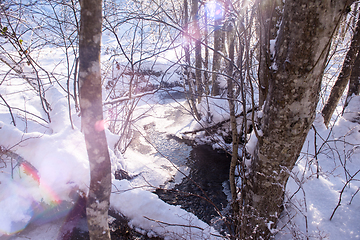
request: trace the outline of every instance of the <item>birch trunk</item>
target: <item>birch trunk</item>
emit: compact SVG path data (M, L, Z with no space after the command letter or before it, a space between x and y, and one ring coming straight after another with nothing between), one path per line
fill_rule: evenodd
M276 71L269 76L269 89L264 107L264 114L261 124L262 136L258 141L255 153L253 157L250 172L244 182L245 186L242 192L244 201L244 221L241 226L241 239L270 239L275 231L277 220L282 210L285 186L290 172L294 166L315 116L315 112L321 83L321 79L331 38L344 11L345 7L353 1L333 0L286 0L283 18L276 44L275 67Z
M102 20L102 0L81 0L81 21L79 41L79 50L80 62L79 69L80 91L80 101L82 130L85 136L86 146L90 164L90 187L87 202L86 210L90 239L97 240L110 239L110 233L108 225L108 217L109 201L111 190L111 167L107 143L104 129L104 125L102 105L102 87L101 82L100 59Z

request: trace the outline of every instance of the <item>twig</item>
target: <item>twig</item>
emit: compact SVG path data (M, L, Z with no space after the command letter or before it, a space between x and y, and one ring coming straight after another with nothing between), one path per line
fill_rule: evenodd
M350 180L351 182L355 176L360 172L360 168L359 170L355 172L355 174L350 177L345 184L340 192L339 200L337 205L333 211L331 217L330 216L330 221L331 221L336 211L341 204L342 197L342 193L343 194L346 187L349 182L350 184Z
M358 188L354 194L353 194L349 203L349 206L351 204L353 199L358 192L360 191L360 187L358 187Z
M129 96L124 97L116 98L115 99L104 102L103 105L115 104L121 102L131 100L136 98L140 98L144 96L154 94L160 90L161 89L156 89L156 90L148 92L145 92L140 94Z
M145 218L150 221L153 221L157 223L163 224L169 226L177 226L181 227L196 228L200 230L204 231L204 229L200 227L194 225L190 225L176 224L167 223L159 220L155 220L147 217L146 216L142 216Z
M318 134L316 129L314 125L312 125L312 127L314 130L314 141L315 157L316 171L316 175L318 179L319 177L319 170L320 172L319 167L318 157L317 146L317 134Z
M8 108L11 116L13 125L16 127L16 125L13 114L11 108L6 101L2 96L0 93L0 97L4 102L5 104Z

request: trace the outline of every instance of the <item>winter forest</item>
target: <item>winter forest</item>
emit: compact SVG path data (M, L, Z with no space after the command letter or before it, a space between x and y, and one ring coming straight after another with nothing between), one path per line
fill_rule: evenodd
M167 240L273 239L277 240L300 239L360 239L360 30L359 1L351 0L179 0L0 0L0 240L138 239Z

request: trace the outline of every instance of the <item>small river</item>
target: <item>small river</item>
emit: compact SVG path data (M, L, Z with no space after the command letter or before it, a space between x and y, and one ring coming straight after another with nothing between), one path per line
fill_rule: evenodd
M147 137L157 149L159 151L154 155L160 155L166 158L179 168L179 171L172 182L167 183L164 189L158 189L154 192L164 201L173 205L180 205L184 209L195 214L198 218L211 225L221 232L224 230L224 223L221 219L220 215L226 215L229 209L228 195L230 197L229 182L228 183L231 157L223 151L219 150L214 150L211 146L205 145L194 145L190 142L164 133L160 133L155 130L155 124L150 124L145 127L147 133Z

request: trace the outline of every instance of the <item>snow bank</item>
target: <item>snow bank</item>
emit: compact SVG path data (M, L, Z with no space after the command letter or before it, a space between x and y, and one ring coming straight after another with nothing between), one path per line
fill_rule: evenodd
M6 150L11 150L12 156L3 155L6 166L0 175L0 190L1 194L0 199L0 232L8 234L21 230L27 225L33 215L34 210L33 207L40 203L45 203L49 205L56 205L63 201L74 201L69 196L74 191L79 191L87 193L89 184L89 166L86 154L85 142L83 136L79 130L74 130L68 127L55 134L48 135L36 132L30 133L25 133L14 127L0 122L0 144ZM16 160L13 156L18 156Z
M360 150L359 146L360 132L360 125L357 123L352 123L345 118L352 120L353 114L341 116L332 128L328 129L324 125L322 116L318 115L313 123L317 133L316 138L316 150L314 139L315 134L313 128L309 133L297 163L293 170L286 187L286 196L289 200L286 206L288 210L284 212L280 221L279 228L287 224L276 236L276 240L299 239L329 239L333 240L342 239L360 239L360 230L359 225L360 219L360 215L356 213L360 212L360 195L356 194L360 186L359 173L355 178L344 190L341 199L341 204L336 211L331 221L330 218L338 203L340 198L340 193L347 181L353 175L359 170L360 162ZM317 178L317 171L316 160L318 161L319 169L319 175ZM357 108L349 109L354 113ZM315 150L317 153L317 158L315 158Z
M173 206L166 203L159 199L157 195L147 191L138 188L134 188L129 181L125 180L114 181L111 197L111 207L120 212L130 219L129 226L138 227L146 231L151 237L152 233L163 236L166 240L183 239L222 239L221 237L217 237L214 235L219 235L212 227L198 219L194 214L185 211L178 206Z

